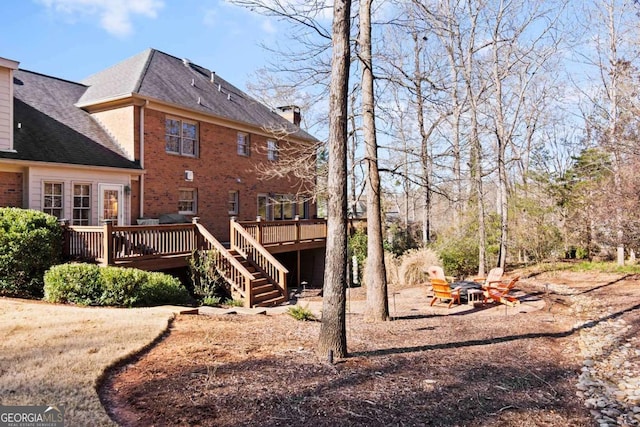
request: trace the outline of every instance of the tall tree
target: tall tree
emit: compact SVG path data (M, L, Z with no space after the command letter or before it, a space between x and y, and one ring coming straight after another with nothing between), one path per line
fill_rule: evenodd
M371 10L372 0L360 0L358 50L359 58L362 68L362 98L363 132L365 144L365 159L367 166L366 186L367 192L367 255L365 273L365 281L367 288L365 317L372 321L387 321L389 316L386 277L382 231L381 189L378 165L378 148L376 135L374 82L371 33Z
M638 20L638 4L633 0L600 0L585 3L585 22L588 31L593 33L583 53L583 58L587 64L592 66L596 76L590 83L598 82L599 90L591 93L584 91L594 108L595 113L587 116L590 120L589 126L593 128L603 147L611 154L612 164L613 191L609 194L610 208L614 216L614 221L612 233L615 237L617 263L623 266L625 255L625 229L628 228L624 220L624 167L627 160L627 145L624 136L625 99L627 95L623 89L624 83L631 64L637 64L639 57L637 46L640 27ZM637 140L633 139L633 145L637 144Z
M347 357L346 322L346 296L345 287L347 280L347 158L346 153L348 138L347 130L348 108L348 89L350 62L350 47L349 43L351 0L335 0L333 12L331 78L329 92L328 176L327 181L328 198L327 203L327 238L323 295L323 313L317 350L321 356L331 351L338 357Z

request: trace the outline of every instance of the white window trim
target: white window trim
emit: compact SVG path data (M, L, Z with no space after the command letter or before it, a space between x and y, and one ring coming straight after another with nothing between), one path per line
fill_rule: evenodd
M71 182L71 213L70 224L75 225L74 220L74 214L77 208L75 206L75 187L78 185L85 185L89 187L89 196L88 194L89 202L89 207L86 209L82 208L82 210L88 210L89 213L87 226L92 224L93 204L93 188L92 183L88 182Z
M251 151L251 141L250 134L249 134L245 132L237 132L236 143L236 151L239 156L246 157L250 157ZM239 142L240 135L244 137L244 143L242 146ZM240 152L240 149L241 145L244 149L244 152Z
M177 155L185 157L197 158L199 154L199 131L200 129L199 122L169 115L165 115L165 153L173 155ZM179 133L180 131L179 140L179 151L168 151L166 145L166 137L170 135L166 131L166 120L174 120L179 122ZM194 154L184 152L183 149L184 136L183 135L183 123L195 125L196 129L196 133L194 143Z
M178 200L178 204L179 206L181 200L180 197L180 192L185 191L187 191L192 192L193 196L193 208L195 208L191 211L182 211L178 209L178 213L184 215L193 215L197 214L198 204L198 193L196 188L179 188Z
M272 139L268 139L266 145L267 143L267 159L270 161L274 162L278 161L279 157L279 144L277 140ZM273 151L270 147L270 143L273 143L274 148Z
M265 193L258 193L256 199L256 206L258 212L259 207L259 202L260 198L264 198L266 201L265 206L265 210L266 216L260 219L267 220L272 220L273 218L273 213L271 209L271 206L269 194ZM256 213L260 216L259 212Z
M231 215L238 215L239 211L239 191L235 190L230 190L228 193L228 204L231 200L230 199L231 194L234 194L235 198L234 204L235 208L235 210L228 210L228 214Z
M101 225L104 221L103 215L104 211L104 200L103 196L105 190L110 190L117 191L118 195L118 201L117 224L121 225L125 224L124 219L125 211L124 184L98 183L98 220Z
M59 208L61 212L59 218L61 219L65 218L65 188L64 181L50 180L43 180L41 188L41 211L46 213L45 209L53 209L53 207L49 208L45 208L45 200L46 196L45 192L45 188L47 184L61 184L61 196L60 194L61 202L61 207Z

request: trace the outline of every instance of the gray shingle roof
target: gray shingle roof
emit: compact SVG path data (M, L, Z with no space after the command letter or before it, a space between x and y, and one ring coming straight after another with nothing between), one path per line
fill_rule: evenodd
M264 129L286 129L287 133L301 139L315 141L314 137L299 128L217 75L211 80L212 71L205 68L154 49L149 49L86 79L82 82L90 87L77 102L80 107L102 102L121 95L134 94L163 101L207 114Z
M14 75L14 147L17 153L0 152L0 158L49 162L68 164L136 169L141 169L137 164L127 159L105 130L84 110L77 108L74 104L86 90L87 86L23 70L15 70Z

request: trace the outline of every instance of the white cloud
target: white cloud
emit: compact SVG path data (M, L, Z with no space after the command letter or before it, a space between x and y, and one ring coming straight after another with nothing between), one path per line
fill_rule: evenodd
M271 20L267 19L263 20L263 21L261 26L262 30L268 34L274 34L278 33L276 28L273 24Z
M84 15L92 16L96 15L99 16L101 26L108 32L114 35L122 37L129 35L133 32L133 28L131 20L133 15L141 15L150 18L155 18L158 12L164 5L163 0L36 0L48 8L71 16Z

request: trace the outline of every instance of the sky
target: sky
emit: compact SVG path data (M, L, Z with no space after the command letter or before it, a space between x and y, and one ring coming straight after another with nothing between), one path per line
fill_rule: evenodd
M212 70L231 83L243 89L253 73L269 63L269 54L259 44L271 45L286 32L278 19L263 16L221 0L1 0L0 5L0 57L18 61L20 68L73 81L78 81L149 48L154 48L180 58L187 58L192 62Z

